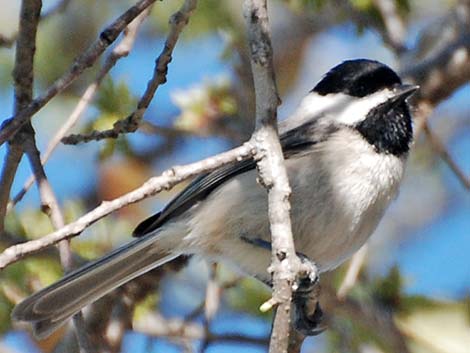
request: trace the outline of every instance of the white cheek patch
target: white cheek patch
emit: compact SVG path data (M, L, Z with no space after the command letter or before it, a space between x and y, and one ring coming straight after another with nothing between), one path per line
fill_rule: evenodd
M376 93L360 98L347 95L342 93L330 94L322 96L312 92L303 99L296 113L297 118L302 121L312 119L312 117L322 117L347 125L354 125L364 120L368 113L374 108L393 97L393 92L387 89L385 89Z

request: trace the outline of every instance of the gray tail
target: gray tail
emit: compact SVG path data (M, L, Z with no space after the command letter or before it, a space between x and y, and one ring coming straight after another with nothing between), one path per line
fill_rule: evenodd
M137 239L115 250L104 257L70 273L57 282L47 287L27 298L15 307L12 314L13 319L21 321L30 321L33 325L34 335L39 338L43 338L49 335L85 306L97 300L114 289L146 272L163 264L179 255L158 248L155 243L158 242L159 235L149 235L149 236Z

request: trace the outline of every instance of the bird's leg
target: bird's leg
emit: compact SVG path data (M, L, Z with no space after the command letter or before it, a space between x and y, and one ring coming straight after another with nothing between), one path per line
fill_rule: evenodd
M317 266L305 255L297 252L297 255L300 259L302 263L308 270L308 275L298 279L293 295L292 306L292 318L296 329L303 334L307 336L317 335L323 332L327 328L323 321L323 314L318 299L320 288ZM271 251L272 247L270 242L259 238L250 238L242 236L241 239L246 242L257 247ZM267 282L263 281L272 288L272 281Z

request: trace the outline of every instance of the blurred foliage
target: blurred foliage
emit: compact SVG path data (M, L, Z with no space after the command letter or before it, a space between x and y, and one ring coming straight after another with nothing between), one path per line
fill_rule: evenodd
M422 308L418 307L409 315L397 317L397 322L400 328L411 340L413 348L413 352L419 353L430 352L453 353L468 353L470 345L470 323L467 316L467 309L465 303L443 302L432 308Z
M92 126L97 129L104 129L111 128L113 123L119 118L122 118L123 115L128 114L134 109L138 99L130 91L126 82L122 81L116 82L108 76L102 83L95 102L95 106L98 108L101 114L97 119L96 126Z
M158 293L152 293L154 294L147 295L147 297L136 305L133 316L133 320L139 320L150 312L154 311L156 307L159 297Z
M226 290L225 295L227 302L235 311L242 311L261 317L268 319L272 318L272 311L262 312L259 310L260 306L270 298L271 294L269 290L265 285L254 279L246 277L240 280L238 284L234 287Z
M184 130L205 134L209 134L214 126L221 126L221 120L231 119L237 112L237 103L231 92L230 81L224 77L219 79L201 84L184 91L181 90L172 92L171 98L175 104L181 111L175 122L175 126Z
M100 89L96 100L95 105L99 112L98 116L89 123L85 129L85 133L90 132L94 130L101 131L112 129L115 122L124 118L130 114L135 108L137 103L137 98L129 90L127 83L120 81L116 83L108 76L103 82ZM117 151L124 155L130 155L130 148L126 135L122 135L116 139L108 139L101 142L100 147L99 156L100 160L104 160L110 157Z
M235 26L234 18L229 6L230 1L210 0L199 1L197 10L190 19L191 25L191 30L182 32L182 38L185 40L194 39L208 33L214 33L214 30L221 29L227 30ZM168 23L170 16L178 10L182 2L174 1L163 1L156 4L152 13L153 25L155 30L161 35L167 34L168 29Z

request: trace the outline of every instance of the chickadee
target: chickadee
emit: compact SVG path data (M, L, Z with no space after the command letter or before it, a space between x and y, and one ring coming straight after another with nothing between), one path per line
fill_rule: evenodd
M405 85L392 69L376 61L360 59L346 61L331 69L305 98L292 116L279 124L280 138L291 188L291 209L292 229L297 251L315 263L321 273L333 269L342 263L364 244L376 227L390 202L396 197L412 139L412 125L410 112L406 99L417 90L417 86ZM134 232L137 239L113 251L104 257L68 274L59 281L29 297L15 307L12 315L15 320L32 322L35 336L46 337L82 308L130 280L183 254L201 254L206 258L231 262L244 271L266 283L271 282L267 270L271 260L267 192L257 183L256 161L246 160L228 165L197 178L169 203L163 210L139 224Z

